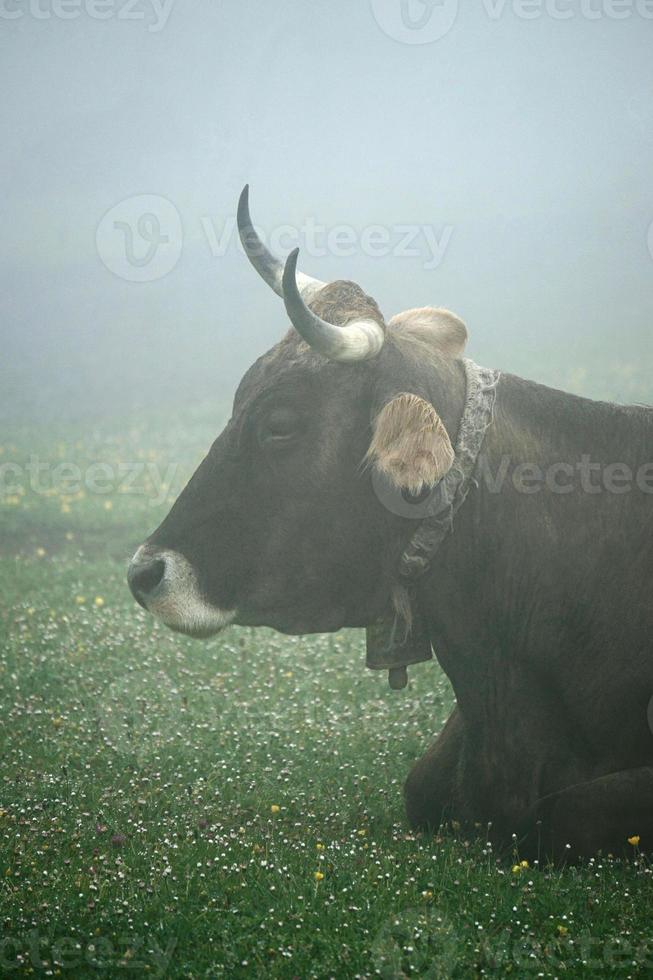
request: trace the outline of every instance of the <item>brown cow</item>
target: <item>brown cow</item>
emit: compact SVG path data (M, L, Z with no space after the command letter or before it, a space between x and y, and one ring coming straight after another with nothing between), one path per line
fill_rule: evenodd
M296 251L283 267L259 242L249 220L246 189L239 205L240 236L256 269L284 301L293 329L249 369L236 393L232 417L160 527L135 554L128 575L136 599L173 629L204 637L233 622L301 634L394 621L395 634L409 637L396 663L410 662L421 630L453 685L458 704L435 743L409 774L405 790L408 818L414 827L437 827L444 818L487 825L500 842L518 834L524 847L562 856L621 850L629 835L639 834L643 848L653 846L653 740L647 712L653 691L653 549L651 545L653 506L653 410L589 401L506 374L491 376L483 396L476 368L463 358L467 330L458 318L440 309L409 310L386 323L376 303L351 282L322 283L296 273Z

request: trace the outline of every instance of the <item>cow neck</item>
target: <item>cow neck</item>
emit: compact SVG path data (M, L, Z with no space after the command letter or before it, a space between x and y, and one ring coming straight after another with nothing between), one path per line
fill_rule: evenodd
M367 666L373 669L387 669L390 686L396 689L405 688L407 681L407 666L428 660L433 656L426 618L418 606L416 582L427 573L442 542L453 529L454 517L464 502L471 487L475 482L474 473L486 433L492 421L500 372L478 366L471 360L463 359L466 384L466 397L458 432L453 465L431 494L426 512L400 559L398 575L406 590L411 614L409 628L401 623L395 610L391 609L375 623L367 627Z

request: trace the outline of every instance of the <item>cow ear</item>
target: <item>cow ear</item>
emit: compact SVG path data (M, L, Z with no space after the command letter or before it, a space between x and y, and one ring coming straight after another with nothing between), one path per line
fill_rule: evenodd
M453 313L445 309L425 307L408 310L398 314L391 319L388 325L390 329L394 328L406 330L421 337L425 341L430 340L445 353L454 358L460 358L464 351L468 336L467 328L463 321Z
M455 454L447 431L440 417L431 404L414 393L402 393L397 395L383 407L373 423L373 438L367 455L377 468L388 477L395 486L415 494L433 486L447 473L453 463Z

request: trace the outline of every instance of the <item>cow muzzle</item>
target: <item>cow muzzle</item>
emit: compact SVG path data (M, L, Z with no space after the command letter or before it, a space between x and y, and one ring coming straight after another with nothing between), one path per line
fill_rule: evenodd
M196 637L206 637L214 634L234 620L236 610L225 610L211 604L201 593L195 572L187 559L178 552L167 550L160 550L143 545L136 552L129 565L127 577L130 589L137 602L171 629Z

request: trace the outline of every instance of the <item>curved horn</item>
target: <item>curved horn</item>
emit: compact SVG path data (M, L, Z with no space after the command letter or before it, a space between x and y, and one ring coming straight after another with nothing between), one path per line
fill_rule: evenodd
M336 361L358 361L373 357L381 350L384 340L384 329L379 323L371 319L359 319L343 326L336 326L323 320L308 308L303 298L297 281L296 268L299 249L295 248L288 256L282 278L282 293L288 315L293 325L310 347Z
M246 183L240 195L237 212L237 222L240 239L247 257L255 269L276 294L283 298L282 280L284 269L284 264L270 252L259 237L252 223L249 210L249 185ZM299 291L309 299L327 284L304 274L300 272L297 276Z

